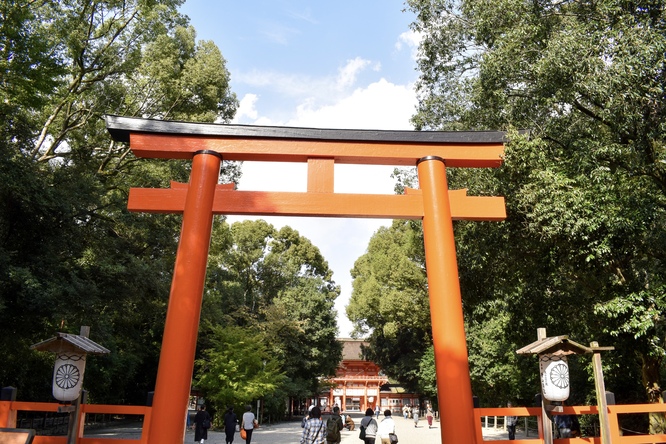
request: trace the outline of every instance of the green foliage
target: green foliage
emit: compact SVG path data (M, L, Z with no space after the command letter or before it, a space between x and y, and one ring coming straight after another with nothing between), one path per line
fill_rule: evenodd
M270 353L280 364L280 368L286 378L280 389L280 395L302 398L318 393L322 389L320 378L333 375L341 359L341 345L337 340L337 327L334 303L340 291L332 279L332 273L318 248L289 226L278 230L263 220L237 222L229 226L226 222L217 220L214 226L213 244L211 248L203 318L214 324L252 328L262 333L263 340ZM200 345L205 349L211 346L207 332L203 330ZM274 415L284 414L284 403L277 403Z
M207 402L221 412L228 406L244 406L257 399L274 396L280 389L286 378L280 370L282 364L271 351L263 334L255 332L253 328L209 326L211 346L203 352L203 358L196 360L198 370L194 382L197 387L205 393Z
M0 2L0 192L0 354L13 364L0 366L0 382L18 387L21 400L50 400L52 357L30 350L28 346L55 335L59 331L78 333L80 325L91 325L91 338L111 350L110 355L88 359L85 384L93 402L143 404L154 383L181 219L178 215L129 214L126 209L129 187L168 187L170 181L188 182L190 162L167 160L136 160L126 144L111 141L101 117L106 114L212 122L229 122L239 104L229 85L229 73L220 50L210 41L197 41L195 31L178 11L181 0L134 1L87 0ZM198 361L203 387L222 409L230 398L241 404L269 394L276 412L283 408L285 396L308 396L320 390L319 377L333 375L341 356L333 307L339 292L327 264L317 248L289 227L278 231L263 221L230 226L216 219L204 305ZM230 341L240 338L241 328L256 353L237 356L236 363L247 383L233 395L210 380L210 368L227 371L225 360L239 352ZM241 165L225 162L220 175L221 183L238 181ZM265 370L257 371L257 363L266 361Z
M424 352L431 343L430 314L424 263L423 243L419 224L408 221L394 221L391 227L379 229L370 240L367 252L357 260L352 271L353 291L347 310L347 316L354 323L355 334L369 333L370 346L365 352L368 358L379 365L388 376L396 379L411 389L416 389L419 379L419 362Z
M420 392L427 397L433 402L433 408L437 410L438 401L437 400L437 381L434 354L434 346L430 345L426 350L420 361L419 370L419 384Z
M418 129L502 129L510 131L503 168L495 172L449 171L450 186L469 188L471 194L506 195L508 220L499 224L457 223L456 232L463 294L470 346L470 365L473 373L494 375L517 374L519 378L503 378L513 388L504 396L528 398L539 387L533 371L507 352L533 341L537 327L546 327L549 335L566 334L583 343L593 340L616 347L616 351L605 356L607 386L624 402L639 401L660 383L664 350L664 264L666 191L666 162L664 148L664 51L666 47L664 4L660 1L640 5L606 0L592 3L453 0L413 0L408 3L418 17L412 28L422 33L419 90L420 106L413 120ZM593 391L572 368L572 381L585 384L580 391ZM513 128L529 129L529 134L518 135Z
M111 355L89 359L85 383L93 402L143 403L154 382L180 221L179 216L129 214L126 209L129 186L167 187L170 180L188 181L189 164L178 161L137 161L124 144L112 142L100 117L107 113L207 121L231 119L237 103L228 86L229 75L219 51L209 42L196 43L194 32L177 10L180 1L137 2L87 1L57 1L3 2L0 8L0 176L0 345L0 353L13 365L0 367L0 382L18 387L22 400L50 400L52 357L30 350L28 346L53 336L58 331L78 333L80 325L91 325L91 338L110 349ZM239 177L238 165L225 164L221 176L231 181ZM166 60L158 49L175 49Z

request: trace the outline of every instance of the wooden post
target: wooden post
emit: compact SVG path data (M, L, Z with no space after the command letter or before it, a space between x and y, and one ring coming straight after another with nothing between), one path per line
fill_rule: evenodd
M606 397L606 393L601 360L601 355L599 350L594 350L593 355L593 368L597 401L598 410L599 412L600 428L601 444L611 444L612 442L610 430L610 424ZM594 349L599 347L599 345L596 341L590 342L590 347Z
M79 437L82 437L83 431L85 414L81 415L81 405L84 395L84 391L82 390L78 398L74 402L74 410L69 413L67 440L67 444L76 444ZM79 336L89 338L90 330L90 326L81 326Z
M185 431L185 413L182 408L188 404L193 370L207 262L212 228L212 206L220 168L221 156L217 153L209 151L198 151L193 158L191 175L184 209L181 236L178 247L160 357L151 418L149 444L182 444Z
M440 408L441 438L443 444L476 444L476 429L480 426L474 422L474 412L465 333L454 236L444 159L438 157L430 156L419 160L417 164L419 181L423 196L423 226L426 262L439 403Z
M542 392L541 396L542 404L542 415L541 415L543 430L543 440L544 444L553 444L553 431L552 422L551 418L548 413L550 405L550 401L546 400ZM537 339L540 340L547 338L546 329L544 328L537 328Z

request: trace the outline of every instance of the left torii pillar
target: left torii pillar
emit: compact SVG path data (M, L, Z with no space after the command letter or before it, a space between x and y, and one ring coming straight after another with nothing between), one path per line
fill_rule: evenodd
M162 444L173 442L176 436L185 436L185 418L181 408L173 408L173 405L181 405L184 409L189 401L193 370L208 255L211 238L215 189L218 182L222 156L215 151L202 150L194 153L190 181L184 207L181 235L178 247L166 319L155 389L148 444Z

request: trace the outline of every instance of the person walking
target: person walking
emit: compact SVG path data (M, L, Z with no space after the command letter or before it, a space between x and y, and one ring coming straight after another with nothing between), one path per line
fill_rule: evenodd
M518 419L518 417L516 416L507 416L506 419L507 428L508 432L508 439L511 440L515 440L516 427ZM509 408L513 407L511 402L507 402L507 407Z
M208 439L208 430L211 425L211 419L210 414L206 411L206 407L203 403L199 408L199 409L194 418L194 422L193 426L195 430L194 439L195 442L202 444Z
M321 420L321 412L320 408L315 406L310 412L309 417L304 426L301 437L300 444L324 444L326 439L326 427L324 421Z
M430 428L432 427L434 414L431 404L427 406L426 414L426 418L428 423L428 427Z
M379 424L377 432L377 436L379 436L381 440L381 444L391 444L389 434L395 434L395 423L391 415L391 412L388 408L384 413L384 418Z
M246 434L246 444L250 444L252 436L253 431L257 424L255 417L251 410L252 409L251 405L246 405L246 412L243 414L241 427L245 430Z
M236 427L238 423L238 419L236 415L233 410L233 406L229 406L224 416L225 441L226 444L232 444L233 442L236 431Z
M341 431L344 427L342 419L340 415L340 409L337 405L333 409L333 413L326 423L326 444L339 444L341 441Z
M365 416L361 419L360 426L364 429L365 433L364 444L375 444L376 437L378 426L376 421L373 417L374 413L372 409L368 408L365 413Z
M379 419L380 411L380 410L379 406L376 406L375 409L375 415L377 419Z
M415 428L417 427L419 419L419 413L420 407L418 404L413 407L413 412L412 412L414 423Z

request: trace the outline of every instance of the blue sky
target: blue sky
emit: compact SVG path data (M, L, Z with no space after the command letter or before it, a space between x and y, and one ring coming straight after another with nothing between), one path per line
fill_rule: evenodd
M212 40L221 50L231 75L231 85L241 104L233 123L327 128L410 129L409 119L415 111L416 101L413 85L417 77L415 56L418 39L408 28L413 18L401 0L314 1L296 0L268 0L222 1L187 0L180 10L190 18L200 40ZM351 294L351 269L356 259L364 253L371 235L382 225L390 224L389 220L262 217L277 228L289 224L319 247L334 273L334 279L341 287L342 293L336 304L340 336L348 336L352 328L343 311ZM276 166L258 162L245 162L239 186L240 190L305 191L306 171L304 164L282 164ZM347 193L393 193L392 167L359 166L336 166L335 191ZM230 217L231 223L240 218Z

